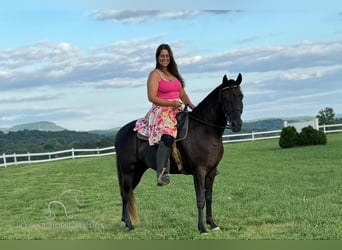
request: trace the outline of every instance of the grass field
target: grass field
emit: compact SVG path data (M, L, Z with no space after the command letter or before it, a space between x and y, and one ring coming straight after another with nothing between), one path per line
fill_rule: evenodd
M302 147L287 149L279 149L278 140L270 140L251 142L226 144L224 157L219 166L220 173L215 180L213 202L214 218L222 230L218 232L211 232L206 236L201 236L197 230L197 212L192 176L171 175L171 184L165 187L157 187L155 181L155 172L148 170L135 192L137 206L140 222L132 232L127 232L121 222L121 204L116 173L115 156L108 157L72 160L4 168L0 168L0 239L342 239L342 181L342 134L330 134L327 146Z

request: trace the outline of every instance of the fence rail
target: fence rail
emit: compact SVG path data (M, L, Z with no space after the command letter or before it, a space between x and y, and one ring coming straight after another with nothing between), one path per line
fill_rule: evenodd
M257 132L245 133L238 133L226 135L223 135L223 143L237 142L250 141L262 140L269 139L273 139L280 138L281 130L274 130L270 131ZM335 133L342 132L342 124L333 124L327 125L323 124L325 125L319 125L318 128L326 134L331 133Z
M98 157L110 155L115 155L115 150L114 145L110 147L91 149L70 149L61 151L40 153L35 153L17 154L15 153L11 154L7 154L3 153L0 157L0 167L7 167L12 165L29 164L46 162L69 159L85 158L90 157ZM237 133L233 134L223 135L222 139L223 143L239 142L248 141L252 141L270 139L275 139L280 137L281 130L273 130L271 131L258 132L244 133ZM319 128L321 130L325 133L335 133L342 132L342 124L334 124L330 125L320 125Z
M60 160L71 159L91 157L97 157L116 154L115 153L114 145L110 147L91 149L72 149L60 151L52 152L40 153L36 153L16 154L17 153L11 154L7 154L3 153L0 157L0 167L5 167L13 165L26 164L38 163L54 161Z

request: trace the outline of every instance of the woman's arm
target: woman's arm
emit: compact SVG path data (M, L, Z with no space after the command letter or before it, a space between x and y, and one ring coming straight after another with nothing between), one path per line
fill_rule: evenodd
M192 109L196 108L195 107L195 105L193 105L184 88L182 88L180 94L180 98L183 102L183 103L187 105Z

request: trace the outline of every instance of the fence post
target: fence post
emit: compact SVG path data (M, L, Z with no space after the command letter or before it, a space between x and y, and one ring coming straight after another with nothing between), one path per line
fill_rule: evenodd
M315 129L318 130L319 130L319 120L317 117L315 120Z
M30 152L27 152L28 163L31 164L31 161Z
M97 154L100 155L100 151L98 146L97 149Z
M72 159L75 159L74 147L73 149L72 147Z
M15 156L13 156L15 165L17 166L17 160L16 153L12 154Z
M4 165L5 169L7 166L6 157L5 153L3 153L3 157Z
M327 125L323 124L323 131L325 135L326 133L326 126Z
M253 142L255 138L254 134L254 131L252 131L251 135L252 133L252 140Z

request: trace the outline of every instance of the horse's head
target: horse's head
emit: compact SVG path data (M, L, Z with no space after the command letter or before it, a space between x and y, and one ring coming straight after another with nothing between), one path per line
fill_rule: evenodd
M230 127L233 132L238 132L241 130L242 122L241 117L243 110L243 104L242 100L243 98L243 94L240 88L240 85L242 81L242 76L240 72L236 80L228 79L226 75L224 75L222 84L221 85L221 104L226 117L228 127Z

